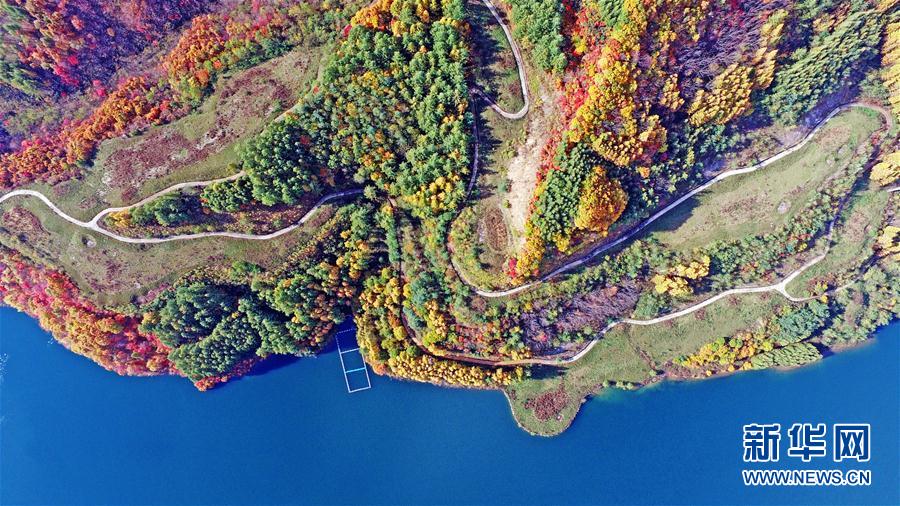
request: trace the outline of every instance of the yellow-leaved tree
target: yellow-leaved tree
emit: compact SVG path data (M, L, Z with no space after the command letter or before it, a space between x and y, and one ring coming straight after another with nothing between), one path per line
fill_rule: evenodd
M574 224L580 229L599 233L605 236L610 226L619 218L626 208L628 197L618 180L608 178L605 168L596 165L584 186Z
M887 24L885 38L882 47L882 78L889 95L888 99L895 116L900 120L900 22Z
M693 288L690 281L697 281L709 275L709 268L711 259L708 255L704 255L686 264L680 264L673 267L667 274L658 274L651 278L656 292L661 294L666 293L675 297L689 295L693 293Z
M885 155L883 160L876 164L872 169L870 178L882 186L886 186L892 184L900 179L900 151Z

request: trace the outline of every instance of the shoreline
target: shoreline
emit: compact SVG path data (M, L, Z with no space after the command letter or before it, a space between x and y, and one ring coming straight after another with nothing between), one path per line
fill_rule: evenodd
M815 365L824 363L830 358L845 352L862 349L875 344L877 339L884 339L876 335L885 329L894 326L898 326L897 338L900 338L900 318L895 318L889 322L876 328L870 336L864 340L854 343L846 343L827 348L831 353L823 354L822 358L813 362L795 366L780 366L758 369L727 371L714 374L708 377L674 377L665 372L659 375L654 376L645 382L637 384L637 388L628 390L620 388L623 392L639 392L652 389L669 383L674 385L698 383L711 380L731 378L743 373L771 371L781 374L788 374L803 370ZM569 430L575 421L581 414L584 405L588 402L598 398L607 390L616 387L602 387L580 398L575 415L568 420L563 428L557 432L540 433L524 426L522 422L517 418L509 393L505 389L501 389L509 405L510 414L518 427L530 435L539 437L550 438L562 435Z
M897 327L897 335L888 337L900 338L900 318L896 318L876 328L867 339L854 343L841 344L827 348L831 353L823 355L820 360L802 365L786 367L781 366L762 369L741 370L721 372L708 377L675 377L665 373L651 377L646 382L636 383L636 389L619 389L623 393L649 391L666 384L676 385L698 383L710 380L735 377L740 373L770 371L780 374L786 374L796 372L818 364L827 363L827 359L845 352L862 349L876 344L878 339L885 338L877 335L893 325ZM556 437L568 431L580 415L585 404L606 395L613 395L615 387L604 387L596 388L578 400L578 405L574 416L565 421L564 425L559 431L541 432L527 426L517 417L509 391L504 387L481 387L423 382L388 374L379 374L372 371L376 375L390 380L414 384L426 384L433 387L482 392L499 391L506 401L510 416L518 428L531 436L546 438ZM82 356L73 352L41 325L40 320L29 313L4 303L0 303L0 310L6 309L15 311L35 321L44 333L52 338L53 342L62 346L70 354ZM169 373L141 374L126 374L101 367L104 371L114 373L120 377L146 378L167 376L181 378L185 376ZM297 358L322 358L322 353L311 356ZM93 365L100 366L89 357L84 357L91 361ZM243 375L231 380L240 380L248 375ZM225 385L217 385L216 391ZM193 391L203 393L202 389ZM366 362L367 367L372 367Z

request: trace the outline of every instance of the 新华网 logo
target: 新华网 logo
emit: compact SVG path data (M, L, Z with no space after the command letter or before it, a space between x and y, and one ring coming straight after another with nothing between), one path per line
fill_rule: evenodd
M869 462L871 457L871 428L869 424L857 423L838 423L832 425L830 438L825 423L792 423L787 430L786 457L808 463L827 456L830 443L833 462L854 461L858 463ZM812 469L807 466L788 468L768 466L754 466L756 469L745 469L741 471L744 484L748 486L867 486L872 484L872 470L840 467ZM743 461L749 463L778 463L780 457L781 425L777 423L754 423L743 426Z
M840 423L832 425L832 455L835 462L850 460L858 462L868 462L870 458L871 443L870 438L871 429L870 424L854 423ZM781 425L777 423L754 423L743 426L743 462L778 462L780 455ZM813 458L826 457L828 450L828 440L827 428L824 423L794 423L787 429L788 443L786 453L787 457L798 458L805 462L810 462Z

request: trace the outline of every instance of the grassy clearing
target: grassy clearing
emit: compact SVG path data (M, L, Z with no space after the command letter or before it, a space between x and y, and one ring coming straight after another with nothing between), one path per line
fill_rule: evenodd
M856 195L848 202L834 231L832 247L824 259L797 277L787 288L792 295L800 297L821 294L825 289L841 285L851 280L865 261L870 257L883 220L885 209L888 203L890 194L878 188L873 188Z
M614 385L618 382L644 383L658 374L642 359L641 351L658 367L680 356L696 352L701 346L720 337L729 337L771 314L777 306L789 303L777 295L745 294L720 301L706 308L705 314L700 319L696 313L673 320L671 325L663 324L651 326L621 325L614 328L582 359L566 367L554 369L543 375L539 370L536 376L510 388L508 394L513 415L520 425L530 432L543 435L553 435L564 431L575 417L584 399L601 389L605 382ZM553 398L558 400L558 415L542 420L537 417L534 407L525 404L542 397L546 400Z
M653 373L621 333L609 333L584 357L569 367L555 368L544 373L543 377L536 376L542 374L539 370L535 377L509 388L507 392L513 414L518 423L529 432L542 435L553 435L562 432L569 426L579 410L584 398L601 389L606 381L613 384L620 382L641 383L652 377ZM534 409L525 405L539 398L548 401L555 396L561 407L556 415L543 420L537 417Z
M465 280L479 287L501 288L509 284L510 278L502 269L506 259L509 243L508 230L501 211L495 206L491 206L492 198L473 203L474 208L468 209L457 217L453 224L453 230L450 236L450 251L456 266Z
M200 267L230 266L234 261L242 260L258 264L264 267L275 267L292 251L307 242L314 232L333 212L334 207L326 206L303 227L265 243L263 248L257 241L239 240L218 237L165 243L156 245L136 245L119 242L100 234L76 227L58 217L40 202L34 199L18 199L0 204L0 243L13 247L65 272L92 301L104 306L113 306L136 301L173 281L185 273Z
M622 333L627 336L631 343L647 353L655 364L662 365L682 356L696 352L701 346L720 337L730 337L737 331L749 327L755 322L771 314L778 305L790 304L778 294L741 294L723 299L697 312L656 325L646 326L628 325L616 328L612 333Z
M733 177L720 182L674 209L651 227L652 233L665 245L683 250L688 250L722 239L741 237L772 232L791 220L827 178L851 162L859 145L867 140L882 124L881 116L872 111L853 109L833 118L804 148L772 165L753 173Z
M30 186L53 198L59 207L71 215L83 219L88 219L106 207L126 205L179 182L211 179L231 174L233 170L230 165L238 160L237 151L240 144L257 133L282 111L292 106L317 76L320 60L327 51L323 48L299 48L281 57L224 78L217 83L215 90L198 109L189 115L169 124L153 127L136 136L111 139L102 143L92 164L81 179L69 181L51 187L45 184Z

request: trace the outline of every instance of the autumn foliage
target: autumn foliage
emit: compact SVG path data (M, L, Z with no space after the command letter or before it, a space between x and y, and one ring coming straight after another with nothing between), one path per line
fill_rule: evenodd
M520 368L496 368L463 364L453 360L427 354L418 347L408 332L403 320L401 305L404 292L394 270L385 267L375 276L369 277L359 298L361 307L354 316L358 327L357 338L368 362L378 374L388 373L401 378L443 385L481 388L505 386L524 377L524 370ZM448 331L445 320L443 331Z
M210 73L204 66L204 62L211 61L223 51L225 45L226 35L216 17L209 15L193 18L191 25L180 38L176 46L166 57L163 64L173 85L177 86L182 79L196 85L204 86L210 82Z
M887 24L882 50L882 77L888 92L888 99L895 116L900 120L900 22Z
M199 100L211 85L215 76L243 61L254 58L265 59L277 56L287 49L286 40L294 35L295 25L302 25L302 19L291 18L291 9L285 9L276 2L276 5L262 5L254 3L250 12L241 16L226 14L204 15L195 17L190 26L180 37L177 44L163 59L163 67L166 71L169 83L182 99L189 101Z
M59 132L43 135L38 135L24 142L19 150L0 156L0 187L14 187L34 181L56 182L76 175L78 165L89 160L97 146L104 140L120 135L132 128L158 122L167 117L168 101L164 99L159 103L154 103L148 98L153 89L144 78L137 77L124 80L115 90L106 96L99 106L86 119L65 125Z
M301 40L307 30L321 29L307 18L320 14L313 7L299 8L278 0L267 2L253 2L247 13L239 6L232 11L197 16L162 60L140 75L124 78L110 91L99 81L92 81L96 94L102 99L85 119L65 122L53 131L36 133L22 142L18 150L0 156L0 188L9 188L35 181L57 182L78 175L78 165L89 161L100 142L146 126L170 121L184 114L208 92L216 75L238 65L260 61L277 56L289 48L289 40ZM15 80L11 85L20 89L31 89L23 76L39 77L30 67L51 69L69 87L83 87L84 78L101 74L88 72L83 76L74 76L74 67L83 54L103 54L101 39L120 35L95 35L79 38L82 16L74 14L68 18L63 15L81 2L64 2L52 9L49 4L25 2L9 11L20 24L26 17L35 23L37 32L22 34L25 68L0 65L0 79ZM121 8L136 30L146 30L155 25L146 18L156 12L167 12L174 8L166 1L152 6L124 3ZM162 21L173 24L200 8L201 2L180 0L182 10ZM340 10L335 8L333 13L320 13L322 25L339 16ZM103 16L103 10L95 6L94 15ZM156 80L162 71L167 79ZM14 14L23 9L31 14ZM52 63L60 58L67 64ZM105 42L114 46L117 42Z
M662 294L667 293L675 297L693 294L693 288L692 284L704 278L709 275L709 271L711 259L709 256L705 255L700 258L687 263L677 265L671 269L667 273L655 275L651 280L653 282L656 293Z
M451 360L442 359L427 355L413 357L406 354L402 354L387 360L392 373L402 378L444 385L471 387L504 386L523 378L521 368L510 371L502 368L494 369L476 366L467 365Z
M590 0L579 4L566 27L573 51L560 105L564 120L546 149L526 230L526 242L516 261L517 276L530 277L539 266L547 243L564 252L578 230L603 234L624 213L627 202L635 195L658 193L651 169L677 156L684 157L682 172L689 172L696 161L696 151L684 139L710 127L731 123L751 109L751 93L771 86L787 12L776 4L728 2L721 3L704 0L627 0L622 3ZM598 167L593 175L580 179L568 171L564 177L553 174L575 150L589 148L590 165ZM615 180L606 174L615 168ZM684 156L671 148L677 144Z
M15 251L0 246L0 296L3 302L38 319L42 327L53 335L59 342L72 351L90 358L105 368L124 375L172 374L177 372L166 357L169 350L152 335L142 334L138 329L139 321L135 318L99 309L85 299L68 277L61 273L38 265Z
M755 52L746 54L738 61L731 64L713 79L708 89L700 88L688 108L689 121L696 126L712 123L721 125L729 123L750 109L751 105L750 96L753 91L766 88L773 82L777 51L777 46L780 41L786 15L786 10L778 10L771 14L760 29L760 43Z
M138 52L205 8L207 2L203 0L127 0L112 2L97 0L80 0L62 1L4 0L0 12L0 32L3 36L2 60L12 62L31 77L31 88L39 88L62 92L77 90L90 85L95 81L106 79L113 74L120 60ZM24 83L10 83L21 90Z
M609 178L604 167L597 165L585 183L587 189L581 198L575 219L574 224L578 229L606 235L608 229L621 215L625 209L627 201L627 195L618 181Z
M900 150L884 156L883 160L873 166L870 177L875 181L882 186L887 186L900 180Z

